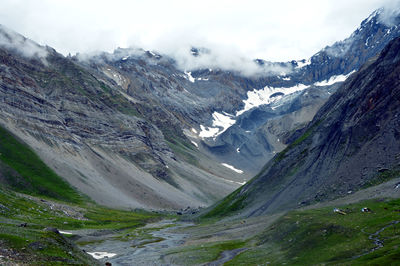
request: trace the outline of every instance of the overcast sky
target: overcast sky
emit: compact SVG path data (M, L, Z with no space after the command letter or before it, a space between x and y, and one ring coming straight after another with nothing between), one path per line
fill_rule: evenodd
M278 61L307 58L325 46L349 36L368 15L376 9L385 5L393 6L398 5L400 0L280 0L276 1L256 0L237 1L233 0L200 0L195 1L148 0L144 1L134 0L93 1L83 0L1 0L0 13L0 23L40 43L50 45L63 54L104 50L111 51L118 47L138 47L170 54L180 50L185 50L192 46L207 47L228 55L236 55L252 58L262 58L267 60Z

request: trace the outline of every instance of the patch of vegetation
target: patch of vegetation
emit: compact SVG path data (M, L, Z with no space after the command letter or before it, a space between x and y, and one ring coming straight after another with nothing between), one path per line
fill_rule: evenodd
M4 128L0 127L0 161L9 167L5 172L1 170L5 168L0 168L0 171L4 177L6 185L18 191L30 194L78 203L83 199L71 186L46 165L32 149L20 141ZM10 169L16 172L21 178L20 182L15 182L17 179Z
M35 229L19 228L14 225L5 225L0 228L0 246L7 250L5 252L3 248L2 256L12 264L20 262L33 265L59 265L74 264L97 265L96 261L92 259L89 255L83 252L72 243L72 242L61 235L54 232Z
M158 237L154 237L151 233L151 232L175 226L175 224L174 224L163 225L165 226L146 228L142 227L136 228L132 228L126 229L121 231L119 235L114 237L113 239L123 241L133 241L137 242L139 247L140 246L149 243L158 242L164 239Z
M216 218L234 214L240 210L244 207L244 201L246 198L246 194L239 195L241 188L240 188L235 191L226 197L215 206L208 213L204 214L201 218L203 219Z
M362 188L365 188L381 184L382 183L386 182L392 179L400 177L400 169L397 168L389 170L390 169L388 169L378 173L375 177L371 179L365 184L364 184Z
M77 205L72 203L66 203L40 199L13 192L4 188L0 188L0 220L2 221L0 229L0 247L10 250L10 254L3 254L14 262L31 262L48 265L83 264L90 265L94 265L94 261L79 249L76 246L67 236L44 230L46 228L57 228L61 230L86 229L108 229L116 232L125 232L125 230L134 230L148 223L161 219L161 215L138 210L132 211L117 210L99 206L90 203ZM71 215L74 211L79 214L77 216ZM20 254L13 259L12 254ZM60 209L55 206L62 206Z
M307 130L305 133L295 140L290 144L282 151L279 153L274 157L274 161L279 162L283 160L286 156L286 153L291 149L302 143L302 142L310 137L314 131L323 121L324 120L320 120L315 123L309 128Z
M89 208L85 216L90 221L85 221L82 227L87 228L94 228L107 229L120 230L128 228L137 228L145 225L146 224L160 219L160 215L140 210L126 211L106 208L106 207L97 206L95 207Z
M208 243L192 246L173 250L165 255L174 256L174 254L180 255L174 259L173 258L173 263L180 265L201 265L205 263L214 261L218 259L223 251L232 250L236 249L241 248L245 245L244 241L237 240L228 241Z
M332 211L332 207L317 209L290 212L256 238L258 244L236 257L226 265L257 265L269 263L274 264L306 265L327 264L364 265L368 264L375 265L391 265L400 259L400 224L394 223L400 221L400 199L394 200L372 200L340 207L346 214L342 215ZM374 235L384 243L383 247L373 250L378 246L370 236ZM369 207L372 212L361 212L362 207Z
M199 166L199 163L196 157L192 154L193 150L193 147L190 146L188 147L185 142L176 141L176 140L173 142L166 140L166 142L173 152L182 159L190 164L197 166Z
M101 82L99 82L100 87L102 88L102 92L98 95L97 96L103 103L112 108L115 108L122 113L138 117L142 117L141 115L132 103L126 99L125 98L125 97L118 92L114 90L113 90L105 84Z

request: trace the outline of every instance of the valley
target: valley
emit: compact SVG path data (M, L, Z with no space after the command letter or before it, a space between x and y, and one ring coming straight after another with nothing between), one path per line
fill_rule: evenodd
M365 19L349 37L324 48L308 59L278 62L255 59L251 63L256 72L249 74L226 68L205 68L183 69L172 56L137 48L118 48L113 51L63 56L50 46L42 46L0 24L0 265L103 265L107 262L117 265L394 265L400 261L400 17L397 13L388 24L384 19L385 9L378 9ZM210 55L210 49L192 47L188 52L194 62Z

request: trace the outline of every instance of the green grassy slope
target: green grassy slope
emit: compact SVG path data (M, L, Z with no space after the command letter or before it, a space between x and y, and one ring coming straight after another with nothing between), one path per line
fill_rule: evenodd
M274 265L280 264L301 265L339 264L348 265L394 265L400 261L400 199L394 200L372 200L340 207L346 214L342 215L334 212L332 207L290 212L284 216L272 226L267 229L260 235L255 237L256 243L227 264L230 265L261 265L268 262ZM372 212L361 212L362 207L369 207ZM382 242L382 246L378 245L378 241Z
M203 265L223 257L223 251L240 252L223 265L399 265L400 257L400 199L373 199L346 205L290 211L274 222L264 228L259 228L264 222L254 222L251 217L247 222L244 218L237 220L226 220L215 225L223 231L221 232L210 231L216 221L210 219L202 220L199 224L187 230L195 235L195 239L184 246L175 249L166 254L172 262L181 265ZM256 219L267 221L275 217L267 215ZM370 212L361 212L364 207L370 208ZM339 208L343 213L334 212L334 208ZM241 231L240 235L233 233Z
M6 189L0 189L0 255L5 258L0 258L0 262L23 263L30 265L64 265L68 264L91 265L95 265L96 261L77 247L68 237L44 229L47 228L56 228L60 230L83 229L107 229L112 230L117 233L126 229L134 229L145 225L146 223L160 219L160 215L141 211L127 211L110 209L96 205L84 204L79 205L57 201L45 200L13 192ZM27 223L25 227L19 225Z
M0 182L17 191L35 195L39 195L43 197L48 197L73 202L80 202L82 198L69 184L60 177L52 170L36 155L34 151L17 139L9 132L0 126L0 160L3 164L0 164L0 173L2 177Z
M140 227L151 221L160 219L160 215L141 211L127 211L111 209L99 206L87 201L67 183L46 165L41 160L30 148L17 139L5 129L0 127L0 256L0 263L26 263L34 265L54 265L77 264L92 265L96 263L90 256L83 252L69 239L59 234L44 229L50 227L64 230L75 229L111 229L116 231ZM19 226L25 222L27 226Z

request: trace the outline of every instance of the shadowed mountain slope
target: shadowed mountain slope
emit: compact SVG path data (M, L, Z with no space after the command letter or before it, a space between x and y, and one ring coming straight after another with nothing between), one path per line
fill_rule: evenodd
M253 216L285 210L346 195L362 188L385 181L400 174L400 37L388 44L378 58L368 62L356 73L351 76L317 113L313 120L307 127L302 135L294 141L284 150L273 158L255 178L226 198L205 216L217 216L235 213L245 216Z

